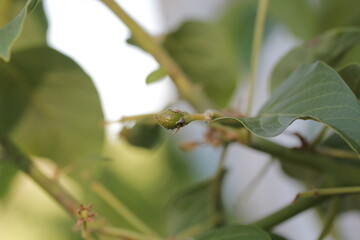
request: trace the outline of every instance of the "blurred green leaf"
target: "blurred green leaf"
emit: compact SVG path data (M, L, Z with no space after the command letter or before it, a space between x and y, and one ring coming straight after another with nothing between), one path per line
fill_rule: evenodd
M281 134L291 123L297 119L311 119L322 122L334 130L360 155L360 135L358 131L360 115L360 109L359 102L346 84L337 73L337 72L323 62L315 62L317 63L303 65L298 68L280 85L260 111L258 117L252 118L236 118L247 128L254 133L263 137L272 137Z
M249 225L250 226L228 226L221 228L210 230L206 232L195 238L195 240L219 240L223 239L230 240L271 240L270 236L263 230L257 226L253 226Z
M237 65L243 67L242 69L246 70L249 67L251 52L252 41L255 22L257 5L257 1L251 0L243 0L241 1L232 1L225 9L220 15L217 20L218 27L223 29L223 30L227 35L232 46L233 50L236 55ZM264 38L266 38L266 30Z
M103 115L98 95L91 80L76 63L69 58L54 50L46 47L40 47L18 52L13 55L13 60L9 63L0 62L1 75L0 82L0 105L1 121L6 123L5 127L15 127L10 121L16 121L21 116L20 120L12 132L12 136L18 145L28 153L53 159L61 165L68 164L75 161L98 157L102 150L103 134L103 129L102 125ZM1 129L8 133L6 128Z
M231 98L236 86L238 74L238 66L236 66L236 57L234 52L230 46L229 40L219 27L201 22L191 21L193 22L186 22L178 29L174 32L167 35L164 41L164 46L169 53L177 62L188 77L197 85L203 89L205 93L216 107L221 108L226 106Z
M156 70L149 74L146 79L146 84L154 83L155 82L159 81L166 77L167 73L164 69L160 68Z
M360 99L360 64L351 64L345 67L341 70L339 72L340 75L350 88L358 99Z
M17 168L13 165L6 161L1 161L4 159L0 159L0 196L0 200L4 198L8 192L12 185L11 184L17 173Z
M178 235L184 238L192 236L192 229L197 228L200 226L203 231L210 229L220 223L223 217L223 212L221 207L217 203L218 196L215 195L215 183L212 179L201 183L188 189L181 193L171 201L168 210L167 224L168 228L168 233L172 236Z
M16 41L13 47L12 46L13 51L17 51L32 47L43 46L47 45L47 40L46 38L48 25L45 13L43 7L43 1L39 1L35 8L27 16L25 21L20 35ZM23 1L16 0L18 1L14 1L14 8L17 9L22 5L23 5Z
M124 139L129 143L132 145L139 147L148 148L152 148L154 147L160 142L161 138L161 133L162 133L160 125L155 123L154 121L142 120L142 121L135 122L137 123L132 127L125 127L121 130L120 135L120 137Z
M10 54L11 48L16 40L19 36L22 30L25 20L27 16L36 5L38 1L39 0L27 0L26 4L18 15L5 26L1 29L0 30L0 56L3 60L8 61L10 60Z
M272 75L270 83L271 91L273 91L297 68L300 64L311 63L317 60L323 61L334 68L340 67L339 62L343 66L353 62L354 58L351 58L351 61L347 62L342 61L342 57L346 54L351 54L353 47L358 45L360 42L360 30L357 28L347 28L343 29L337 29L329 31L321 35L316 38L297 47L292 50L281 59L274 69Z
M350 64L356 64L354 63L360 64L360 40L357 44L348 51L345 54L341 59L337 65L339 69L344 67Z
M272 0L271 4L269 4L269 15L268 20L272 20L279 24L284 26L291 32L296 36L301 38L308 39L316 35L317 31L316 18L317 18L315 10L312 4L309 3L309 1L299 0L294 0L290 1L286 0Z
M360 26L360 18L359 9L360 5L358 0L341 0L343 1L335 0L320 0L316 8L316 14L317 18L315 23L317 26L318 32L322 32L330 29L335 27L346 26ZM308 4L312 4L312 2L308 2Z

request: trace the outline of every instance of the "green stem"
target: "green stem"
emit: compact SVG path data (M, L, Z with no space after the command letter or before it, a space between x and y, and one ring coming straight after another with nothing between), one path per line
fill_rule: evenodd
M319 197L315 198L309 198L301 199L295 203L293 203L273 213L268 216L261 219L255 222L251 223L252 224L256 225L266 230L270 230L273 227L306 210L316 205L317 205L327 199L326 197Z
M34 181L39 185L56 201L66 210L68 214L77 219L78 215L77 211L80 205L80 203L65 189L58 182L51 179L44 175L36 166L31 159L21 152L8 138L4 137L0 137L0 144L2 147L2 153L5 159L13 163L21 170L29 176Z
M255 26L253 38L251 58L250 69L249 93L248 98L246 112L247 117L251 114L251 110L253 102L253 98L255 89L255 82L258 65L258 61L263 35L266 16L268 4L268 0L260 0L258 6L255 24Z
M341 199L338 197L332 200L331 204L326 221L325 222L322 230L318 238L318 240L323 240L328 234L331 230L333 225L333 223L338 213L340 205Z
M288 162L302 166L309 167L321 172L326 172L330 176L337 180L337 184L345 186L348 185L359 185L360 181L360 171L358 167L355 167L351 164L345 164L332 158L313 152L296 149L291 149L267 140L258 137L254 137L252 142L249 145L249 147L256 149L260 151L268 153L275 157L279 158L281 161Z
M91 185L92 190L97 193L99 197L100 197L106 202L121 216L127 221L140 231L151 236L157 236L158 234L153 230L145 223L126 207L124 203L123 203L117 198L101 184L97 182L93 182Z
M105 124L120 123L122 123L132 121L139 121L145 119L153 119L155 124L155 114L151 113L153 114L145 114L130 116L125 116L118 120L112 121L105 121Z
M317 189L300 193L298 194L297 195L295 200L302 198L309 197L325 196L334 195L354 194L359 194L360 192L360 187L338 187L336 188L329 188Z
M312 146L312 148L316 146L321 143L329 129L327 126L323 126L323 127L316 137L314 139L310 145L311 148Z
M224 175L225 169L225 165L226 155L228 148L228 144L225 144L221 153L220 159L217 170L214 177L214 196L213 194L215 201L214 200L215 208L220 210L221 208L222 210L221 195L221 190L222 180Z
M266 162L251 181L241 193L237 201L236 205L238 205L246 200L256 188L260 182L265 176L268 171L274 162L275 161L271 158L270 160Z
M202 91L194 86L174 60L170 57L166 51L157 43L153 37L152 37L129 16L114 0L101 0L114 14L118 16L121 21L130 29L135 40L142 48L153 56L164 70L166 70L176 86L182 97L186 99L193 105L195 109L199 111L203 111L209 107L208 100Z
M329 148L327 147L321 147L323 146L316 148L316 151L323 155L324 155L336 158L341 158L354 159L359 160L359 157L355 152L338 149Z
M110 236L122 239L137 240L166 240L159 237L149 236L138 233L130 230L119 228L108 226L104 227L102 227L100 228L94 229L94 231L103 235Z

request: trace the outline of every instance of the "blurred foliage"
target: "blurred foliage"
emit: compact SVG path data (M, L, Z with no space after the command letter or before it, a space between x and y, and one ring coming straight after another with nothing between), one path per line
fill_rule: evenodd
M130 127L128 127L124 126L119 134L122 139L126 140L129 144L140 147L147 148L152 148L156 146L161 140L162 136L162 130L159 124L157 124L151 119L152 120L143 119L145 120L137 121L134 126Z
M5 92L3 100L0 104L4 112L8 113L9 108L22 117L12 131L12 135L16 142L28 153L53 159L61 166L86 158L99 158L102 147L103 135L102 122L103 116L97 93L91 80L75 62L52 49L45 47L32 48L14 53L11 63L0 63L2 69L1 74L0 89ZM11 109L9 107L9 98L13 98ZM18 99L22 99L21 103L17 104ZM11 128L3 124L7 130Z
M193 185L194 175L190 156L179 152L176 142L169 139L159 126L147 121L139 121L132 127L123 128L120 142L107 144L104 154L102 148L104 139L103 114L98 94L93 82L74 61L53 49L49 48L46 43L47 22L41 1L31 0L5 0L0 3L0 54L3 59L8 60L12 52L11 62L0 61L0 135L8 135L29 155L47 158L36 161L43 169L58 177L83 203L92 203L99 219L104 219L116 226L136 230L100 196L91 188L91 183L98 182L108 189L135 214L162 235L183 233L204 223L203 231L220 225L223 215L222 208L218 206L220 194L215 197L213 179ZM300 64L321 60L335 68L357 96L359 96L360 32L356 26L360 26L360 16L358 12L359 0L320 0L316 1L292 0L271 0L265 32L265 38L279 25L306 42L289 53L277 64L272 77L272 89L285 82L264 107L259 118L247 119L251 130L263 136L280 133L296 118L315 117L305 113L313 108L317 118L322 120L326 113L318 113L314 101L293 109L297 114L295 118L282 118L284 113L296 103L315 97L323 90L312 92L315 84L307 73L328 74L329 78L338 82L324 91L340 90L348 97L354 97L346 86L337 84L341 80L336 72L323 63L308 65L295 72L293 77L288 78ZM187 21L164 38L162 44L193 83L204 91L211 101L214 108L225 108L229 106L239 81L239 76L245 76L249 62L256 11L258 1L252 0L235 1L211 22ZM26 225L24 232L33 230L32 237L39 240L49 235L53 239L81 239L79 234L70 228L76 223L70 219L36 187L30 185L14 167L2 160L0 147L0 231L6 239L8 233L16 235L20 224ZM285 239L273 234L269 234L255 226L228 226L205 232L194 239L198 240L227 237L231 239ZM282 161L282 165L287 174L318 187L337 185L331 174ZM341 120L332 126L358 151L359 140L354 127L349 134L348 122ZM331 135L322 146L352 151L339 135ZM342 210L358 209L360 199L354 195L343 199ZM150 83L161 80L167 73L161 68L149 75L145 82ZM360 167L358 161L341 158L333 158L338 162L356 168ZM333 100L349 105L344 98L331 96L326 99L324 107L330 107ZM339 113L333 110L331 117L348 114L354 121L359 117L345 111ZM56 166L63 167L62 173L71 170L67 175L57 176ZM5 229L8 219L16 227ZM109 156L112 160L104 161L103 155ZM300 78L305 85L296 85ZM297 100L288 100L293 96L298 96ZM321 64L322 70L316 69Z
M0 48L0 58L9 62L11 49L21 33L24 26L24 23L27 16L34 8L38 2L37 0L28 0L26 3L22 2L22 8L18 15L11 20L12 14L11 14L14 9L17 9L17 4L14 2L10 2L5 0L1 4L2 10L2 14L0 18L0 24L2 28L0 30L0 37L1 41ZM44 38L45 34L44 36L41 32L37 32L40 34L35 37L30 37L28 42L31 44L33 43L32 39ZM41 7L37 15L40 16Z
M173 198L168 207L167 223L168 229L168 234L171 236L191 237L191 232L199 226L202 226L202 231L212 228L222 222L224 215L222 206L218 204L218 195L216 191L216 187L218 183L215 180L212 179L204 181L183 191Z
M338 27L352 26L356 26L360 27L360 16L358 13L359 2L356 0L346 0L342 1L334 0L320 0L316 1L298 0L272 0L269 6L264 38L266 40L270 33L275 27L279 26L284 28L295 36L301 39L309 40L328 30ZM216 22L230 38L233 46L232 46L237 55L238 64L243 66L243 73L247 69L250 62L251 47L258 0L232 0L228 5L219 15Z
M210 24L202 22L189 21L184 23L175 31L167 35L163 43L164 47L175 60L186 74L196 85L203 89L206 94L212 102L215 108L222 108L227 106L236 87L238 72L238 67L235 63L235 55L230 46L229 40L222 31L222 29Z
M6 196L9 190L10 189L11 189L13 179L14 179L17 173L17 168L8 162L4 162L0 164L0 201Z
M343 66L357 61L359 57L355 57L358 51L358 46L360 43L360 28L344 28L340 29L332 30L326 32L312 40L304 43L301 45L293 49L280 60L273 71L270 83L272 92L297 68L299 64L311 63L317 60L324 61L332 67L336 69L342 68Z
M238 240L271 240L270 236L263 230L260 228L256 226L244 226L239 225L235 226L227 226L222 228L211 230L210 230L196 237L195 240L202 240L217 239Z

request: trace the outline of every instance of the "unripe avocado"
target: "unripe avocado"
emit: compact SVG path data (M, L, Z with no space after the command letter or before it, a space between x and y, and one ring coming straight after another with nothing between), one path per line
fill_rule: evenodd
M169 110L164 110L164 111L156 115L155 117L157 121L160 125L166 129L170 130L182 127L182 126L186 125L182 120L185 113L180 111L176 111L168 109Z

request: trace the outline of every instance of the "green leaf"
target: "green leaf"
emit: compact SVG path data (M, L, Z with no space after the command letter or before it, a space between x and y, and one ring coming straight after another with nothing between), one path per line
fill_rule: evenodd
M164 69L160 68L152 72L147 76L146 80L146 84L148 84L156 82L161 80L167 76L167 72Z
M341 59L352 52L354 47L360 44L360 30L357 28L343 28L341 29L337 29L326 32L312 40L305 43L293 49L281 59L274 69L272 75L270 85L271 91L273 91L301 64L305 64L314 62L318 60L323 61L333 67L338 68L353 63L354 57L348 62Z
M1 123L5 122L5 126L12 128L12 137L21 148L28 153L53 159L61 165L67 164L74 161L98 157L101 152L103 139L103 129L102 125L103 117L99 97L91 80L73 60L48 47L39 47L17 52L13 55L13 61L8 63L0 62L0 105ZM18 121L16 126L10 121ZM5 132L11 131L2 127Z
M212 102L215 107L225 107L231 98L236 86L238 74L238 68L236 65L236 58L234 52L230 46L229 38L227 39L221 29L215 26L201 22L193 22L185 22L178 30L166 36L165 40L163 44L166 49L179 65L192 82L204 89L205 93Z
M345 67L341 70L339 72L340 75L350 88L358 99L360 99L360 64L351 64Z
M214 189L215 185L213 180L207 180L187 190L180 194L170 203L169 208L167 221L168 233L172 236L178 235L184 238L192 236L192 229L199 227L204 230L210 229L220 223L223 216L222 209L217 206L217 196L215 196Z
M160 125L155 123L154 121L142 120L143 121L138 121L133 127L129 128L130 127L125 127L121 130L120 135L120 137L124 139L129 143L132 145L139 147L146 148L152 148L154 147L160 142L161 138L161 133L162 133Z
M317 10L316 14L317 16L317 28L319 32L321 32L335 27L350 26L360 26L360 17L358 9L359 5L359 0L344 0L340 1L336 0L320 0L316 8ZM310 5L313 2L309 2Z
M312 119L323 123L330 127L342 137L351 147L358 154L360 154L360 134L359 130L360 108L358 101L350 89L341 78L336 71L324 63L320 62L301 66L283 82L260 111L258 117L250 118L236 118L252 132L263 137L273 137L282 133L291 123L297 119Z
M223 239L230 240L271 240L270 236L263 230L257 226L253 226L249 225L250 226L229 226L217 229L214 229L206 232L195 238L195 240L225 240Z
M22 30L25 20L27 16L36 5L38 1L36 0L28 0L26 4L19 14L11 21L4 27L0 30L0 56L3 60L8 61L10 60L10 54L11 48L16 40L19 36Z
M286 0L273 0L269 6L269 15L268 20L275 21L284 26L291 32L298 37L308 39L316 34L317 28L317 17L316 13L312 4L307 1L301 0L294 0L290 1Z
M15 51L23 50L27 48L42 46L47 46L47 31L48 25L45 13L43 7L43 1L39 1L35 8L31 12L31 14L26 15L26 21L25 21L20 35L13 46L12 49L13 53ZM15 9L20 8L24 1L14 1Z
M360 40L358 43L345 53L346 54L342 57L341 58L338 64L337 63L338 69L340 69L350 64L356 64L354 63L360 64Z

